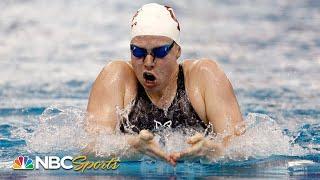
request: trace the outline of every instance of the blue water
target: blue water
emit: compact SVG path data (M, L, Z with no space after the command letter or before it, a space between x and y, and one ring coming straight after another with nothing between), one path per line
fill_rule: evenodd
M130 56L128 49L129 37L129 19L142 4L149 1L126 1L122 0L100 1L71 0L43 1L39 0L19 1L9 1L5 0L0 2L0 173L0 177L15 177L78 176L82 177L99 176L134 178L144 177L149 178L159 177L174 178L214 177L231 178L283 177L304 178L315 178L320 177L320 2L315 0L296 0L272 1L268 0L248 1L169 1L169 5L174 7L182 28L182 59L208 58L216 60L225 71L233 85L244 117L248 127L246 134L230 150L230 156L216 162L181 162L174 168L162 162L147 159L137 162L123 162L117 171L89 171L83 174L72 171L11 171L12 161L19 155L78 155L87 138L82 129L88 95L93 81L105 64L114 59L128 60ZM109 153L118 150L122 145L116 137L101 137L100 153ZM169 152L187 146L178 134L172 134L169 139L165 150ZM245 152L244 158L234 158L232 152Z

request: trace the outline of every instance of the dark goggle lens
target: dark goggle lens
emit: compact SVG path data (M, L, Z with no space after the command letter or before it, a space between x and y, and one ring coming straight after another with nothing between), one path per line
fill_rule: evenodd
M163 47L154 48L152 51L155 57L160 58L162 58L166 56L169 52L169 46L161 46Z
M147 52L145 49L137 47L138 46L131 45L130 48L131 50L133 55L138 58L141 58L146 56Z
M174 44L174 41L172 44L159 47L152 49L152 53L151 55L157 58L164 58L170 51ZM140 58L146 57L148 53L146 49L142 48L139 47L134 45L130 45L130 50L131 48L132 53L135 57Z

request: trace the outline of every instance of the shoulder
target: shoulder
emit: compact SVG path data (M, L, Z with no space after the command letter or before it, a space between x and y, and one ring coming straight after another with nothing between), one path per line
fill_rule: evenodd
M206 75L204 76L210 75L217 74L215 75L224 74L223 70L219 67L218 63L214 60L208 59L199 59L197 60L184 60L183 65L184 70L188 73L190 73L193 75Z
M137 80L134 72L130 63L125 61L117 60L110 62L104 66L97 78L97 80L105 81L106 83L106 80L108 84L113 83L121 85L133 85L135 84Z
M220 68L216 62L212 60L206 59L200 59L198 60L184 60L182 64L185 80L185 86L188 96L193 107L201 119L206 123L208 122L207 116L206 114L205 97L205 93L207 84L213 84L211 79L210 78L216 75L213 75L218 72Z
M99 89L103 92L100 93L107 93L111 91L118 91L113 93L115 93L120 95L121 94L123 98L124 104L126 104L133 99L136 93L137 80L134 72L130 63L126 61L118 60L114 60L105 65L99 74L96 80L95 80L93 88L95 89Z
M102 77L110 75L116 76L117 75L122 75L120 76L129 75L126 77L130 77L134 78L135 77L134 74L131 64L128 62L120 60L114 60L105 65L101 71L100 74Z
M197 85L204 93L205 89L211 88L210 89L211 91L215 89L220 90L222 90L226 88L231 88L231 85L229 80L222 69L219 65L215 60L207 59L201 59L197 60L185 60L183 64L183 68L186 70L185 75L190 84Z

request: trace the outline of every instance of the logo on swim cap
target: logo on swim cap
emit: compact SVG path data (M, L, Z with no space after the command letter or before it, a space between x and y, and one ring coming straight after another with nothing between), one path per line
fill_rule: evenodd
M154 3L150 3L143 6L139 9L133 17L131 21L131 39L137 36L146 35L152 35L165 36L170 38L179 44L180 40L180 26L172 8L168 6L165 6Z
M170 13L171 16L173 20L177 22L177 28L180 32L180 25L176 17L172 8L173 7L167 6L165 6Z

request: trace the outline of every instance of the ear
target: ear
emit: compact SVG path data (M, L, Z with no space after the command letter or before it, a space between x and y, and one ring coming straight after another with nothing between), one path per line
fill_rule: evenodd
M181 55L181 48L178 44L177 46L178 50L177 51L176 58L178 59Z

